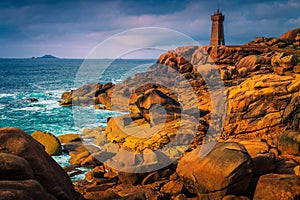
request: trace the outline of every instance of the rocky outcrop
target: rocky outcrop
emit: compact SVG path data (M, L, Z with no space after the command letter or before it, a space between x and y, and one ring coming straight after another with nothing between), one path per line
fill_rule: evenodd
M63 170L44 150L43 146L26 133L19 129L13 128L2 128L0 131L0 189L0 195L2 199L11 199L12 197L15 199L67 199L72 200L80 198L74 190L72 184L67 175Z
M283 133L287 128L299 130L299 117L300 113L299 104L300 104L299 99L300 75L286 76L282 76L271 74L266 74L264 75L257 75L248 79L238 86L235 86L228 89L228 106L226 120L224 130L222 133L222 138L229 138L230 136L256 138L262 138L272 143L275 138Z
M53 156L57 155L61 155L62 153L62 148L59 140L52 134L48 132L36 131L32 134L32 136L33 138L40 143L45 147L45 151L50 155Z
M226 143L217 143L209 154L202 158L199 155L200 147L187 154L182 158L180 160L176 171L183 180L185 187L192 193L196 193L201 199L220 199L226 195L230 194L235 195L242 195L247 189L254 171L253 168L253 164L251 159L245 148L241 144L230 142Z
M188 59L191 63L191 64L195 66L200 65L213 63L219 65L233 65L244 57L250 55L259 55L270 52L271 51L269 48L265 47L261 48L262 47L242 46L209 46L197 47L190 46L186 47L179 47L176 49L176 53Z
M269 173L288 174L299 174L299 147L298 143L300 111L299 103L300 76L296 73L300 71L297 57L299 53L290 39L270 38L260 37L247 44L239 46L209 46L201 47L195 46L181 47L163 54L159 58L146 72L128 78L121 83L113 86L109 84L107 90L96 91L104 87L97 84L84 86L75 92L66 93L62 96L68 102L78 102L73 105L93 105L98 102L97 108L129 112L121 116L107 119L107 129L86 129L80 137L89 139L90 145L83 145L76 136L65 140L64 148L71 157L71 163L80 166L89 166L95 168L86 175L86 180L76 182L75 188L87 198L98 199L102 198L147 199L184 199L188 198L225 199L252 199L254 195L263 194L262 186L256 187L259 179ZM203 142L218 140L219 142L209 154L200 158L197 151ZM213 90L224 86L228 102L225 113L220 107L225 108L217 97L224 96L225 92ZM219 120L225 118L224 128ZM101 145L101 150L94 148ZM179 159L178 168L175 162ZM70 93L76 93L70 98Z
M298 29L290 30L286 32L279 37L282 39L288 39L292 41L295 41L295 39L298 33L300 33L300 28L296 28Z
M103 84L98 83L98 84L83 85L83 86L75 90L72 90L68 92L64 92L62 95L62 101L59 102L59 105L64 106L72 106L79 105L83 106L92 105L102 104L106 106L106 109L110 109L111 105L110 99L112 91L112 89L114 85L110 82L109 83Z
M254 200L264 199L267 200L271 200L280 198L281 199L299 199L300 197L300 176L281 174L268 174L260 177L258 182L254 196Z
M255 47L255 46L259 48L270 48L274 49L275 48L279 48L281 49L289 46L290 44L292 47L292 40L288 39L290 38L279 37L281 38L276 38L272 37L272 38L261 37L257 37L256 39L252 41L247 44L249 46Z

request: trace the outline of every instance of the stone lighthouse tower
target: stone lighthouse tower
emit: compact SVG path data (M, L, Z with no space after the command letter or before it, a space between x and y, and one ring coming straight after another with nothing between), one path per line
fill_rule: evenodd
M210 41L210 45L214 46L221 45L225 45L224 34L224 29L223 22L225 17L222 14L218 9L211 17L212 23L211 36Z

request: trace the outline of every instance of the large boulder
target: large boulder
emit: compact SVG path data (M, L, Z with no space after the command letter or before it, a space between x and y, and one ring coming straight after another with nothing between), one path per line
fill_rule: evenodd
M142 96L142 97L137 100L137 106L140 110L141 114L147 121L151 122L151 124L158 124L167 122L175 120L180 115L181 111L180 105L177 101L166 95L162 92L159 90L151 90L147 92Z
M255 171L254 174L258 176L264 174L273 170L276 168L275 161L275 156L267 142L261 139L249 138L241 138L239 139L232 139L229 141L233 142L237 142L243 145L246 149L253 161Z
M48 132L44 132L37 130L31 136L45 147L45 151L50 155L53 156L57 155L61 155L62 153L62 148L59 140L52 134Z
M8 200L9 195L13 195L13 199L63 199L67 200L80 199L74 190L71 182L68 176L60 166L45 152L44 147L29 135L17 128L2 128L0 131L0 151L2 158L7 159L7 165L1 164L1 174L5 174L6 180L0 181L0 198L6 195ZM16 180L16 174L19 174L19 179L27 179L24 181Z
M201 158L199 153L200 147L182 157L178 164L177 172L184 182L185 187L192 193L196 193L200 198L207 199L220 199L224 196L229 194L236 195L242 195L247 189L253 174L253 164L251 159L244 146L238 143L230 142L223 143L217 143L211 151L205 157Z
M285 199L299 199L300 195L300 176L284 174L267 174L260 177L255 191L254 198L252 199L257 200L264 199L264 200Z
M280 48L284 48L292 44L292 40L285 38L277 38L273 37L269 38L263 37L257 37L252 41L247 44L253 48L253 47L257 46L258 49L263 47L266 48L276 48L276 49Z

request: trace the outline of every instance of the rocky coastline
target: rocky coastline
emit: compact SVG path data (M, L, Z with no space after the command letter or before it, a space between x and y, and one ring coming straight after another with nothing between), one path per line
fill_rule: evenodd
M144 73L138 74L115 85L111 83L85 85L77 89L62 94L61 106L93 106L97 109L124 111L129 113L121 116L107 119L107 128L84 129L81 134L68 134L56 138L51 134L38 131L31 136L18 129L12 128L0 129L0 199L58 199L148 199L152 200L219 199L227 200L266 199L300 199L300 47L296 32L300 30L296 29L283 34L280 38L270 38L260 37L244 45L236 46L193 46L179 47L164 54ZM63 153L69 153L71 165L63 169L49 156ZM68 176L81 173L78 167L91 167L84 180L71 183ZM212 144L205 155L200 149L208 144Z

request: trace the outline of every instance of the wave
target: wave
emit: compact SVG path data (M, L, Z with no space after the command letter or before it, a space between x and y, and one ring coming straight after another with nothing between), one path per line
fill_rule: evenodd
M45 109L37 106L33 106L31 107L17 108L13 110L17 111L40 111Z
M11 97L15 97L17 94L3 93L1 94L0 95L0 99L3 98Z

